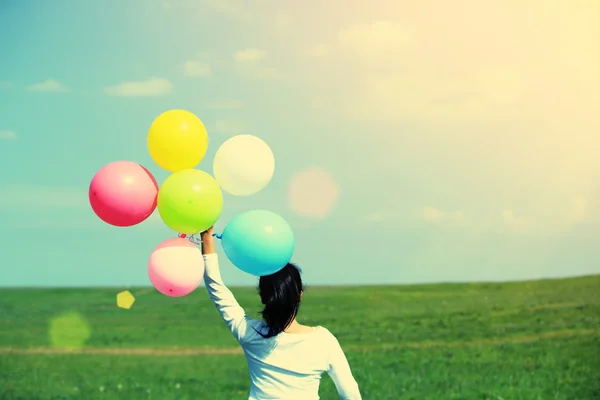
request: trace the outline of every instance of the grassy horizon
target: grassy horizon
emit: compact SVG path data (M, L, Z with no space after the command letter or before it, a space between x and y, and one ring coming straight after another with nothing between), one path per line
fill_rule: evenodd
M352 285L312 284L308 286L311 288L353 288L357 287L364 288L389 287L424 286L454 285L491 284L505 284L534 282L559 281L574 279L594 278L600 276L600 274L587 274L583 275L579 275L560 277L552 277L537 279L509 280L503 281L450 281L428 282L406 283L388 283L361 285ZM153 286L125 286L121 285L109 286L104 285L102 286L0 286L0 291L5 290L32 290L39 289L43 290L50 289L112 289L121 291L124 290L139 290L150 289L154 290ZM226 285L231 289L241 289L254 288L256 285ZM197 290L201 290L205 289L202 282Z
M299 318L305 324L325 326L335 334L344 348L365 399L392 399L569 400L600 399L600 386L597 373L600 368L600 275L534 281L364 286L310 286L305 295ZM203 289L183 298L168 298L149 288L128 289L133 293L140 292L131 311L116 307L116 288L1 288L0 293L0 400L87 399L224 399L246 399L249 386L245 360ZM233 292L251 317L257 318L260 304L254 287L231 287ZM320 391L321 399L338 399L331 381L324 375Z

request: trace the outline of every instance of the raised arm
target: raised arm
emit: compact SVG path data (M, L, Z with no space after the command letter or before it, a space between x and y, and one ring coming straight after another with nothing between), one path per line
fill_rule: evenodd
M212 235L212 229L202 234L202 248L205 265L204 281L208 291L209 296L218 310L227 326L237 340L241 343L248 333L249 320L244 310L239 304L230 290L225 285L222 280L219 268L218 257L214 250L214 245Z
M327 372L332 379L339 395L342 400L362 400L358 385L352 374L349 364L341 347L337 339L332 334L331 338L329 360L329 368Z

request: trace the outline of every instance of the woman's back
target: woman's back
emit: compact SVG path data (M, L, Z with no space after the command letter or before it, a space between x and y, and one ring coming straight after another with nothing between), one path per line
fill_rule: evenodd
M331 374L342 398L353 398L351 393L342 393L348 389L359 391L348 367L344 370L345 358L337 340L325 327L316 327L309 333L289 333L283 332L274 337L266 339L256 332L245 340L242 346L245 352L252 383L250 394L250 399L298 399L309 400L318 399L318 391L321 377L324 372ZM260 332L266 330L266 326L262 321L248 320L250 326Z

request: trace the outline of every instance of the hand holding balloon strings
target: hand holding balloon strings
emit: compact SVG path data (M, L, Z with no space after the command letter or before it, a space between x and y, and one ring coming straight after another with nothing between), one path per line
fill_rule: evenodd
M178 238L186 239L193 243L197 245L202 245L203 241L204 241L203 237L203 233L198 234L189 235L183 234L178 234ZM209 236L211 236L220 240L222 236L222 235L214 233L213 233Z
M202 239L200 235L199 234L193 235L182 234L178 234L178 238L186 239L192 243L193 243L199 246L200 245L202 244Z

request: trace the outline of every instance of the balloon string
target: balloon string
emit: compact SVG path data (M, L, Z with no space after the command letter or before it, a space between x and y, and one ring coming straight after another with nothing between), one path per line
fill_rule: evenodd
M179 238L186 239L193 243L197 244L201 244L201 240L200 235L188 235L179 233L177 236ZM218 234L214 233L212 236L220 240L222 239L222 234Z

